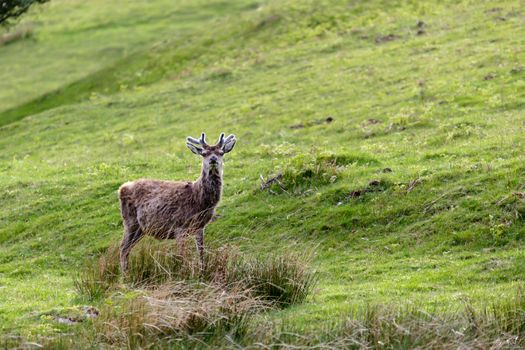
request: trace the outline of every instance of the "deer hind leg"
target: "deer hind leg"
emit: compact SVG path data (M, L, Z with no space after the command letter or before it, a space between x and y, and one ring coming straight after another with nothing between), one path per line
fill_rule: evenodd
M174 231L174 237L177 243L178 253L179 255L183 260L186 256L186 248L185 250L186 244L187 236L186 232L182 229L178 229Z
M124 235L120 247L120 260L121 270L124 275L128 272L128 260L131 249L138 243L143 236L143 232L138 223L136 222L124 222Z
M201 271L203 271L205 267L204 254L204 228L197 230L196 235L196 241L197 249L199 254Z
M127 188L123 186L120 190L121 213L123 218L124 230L124 235L120 247L120 260L121 270L124 275L128 270L128 257L130 252L133 247L143 236L143 232L139 224L135 207L129 202L128 197L129 193Z

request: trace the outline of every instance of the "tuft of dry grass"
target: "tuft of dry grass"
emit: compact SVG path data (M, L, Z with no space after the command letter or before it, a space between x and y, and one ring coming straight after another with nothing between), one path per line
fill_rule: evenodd
M227 338L231 340L240 341L246 338L253 315L271 308L282 307L303 302L312 290L317 280L314 272L309 269L304 260L297 256L253 258L246 257L233 247L227 246L206 251L205 265L202 270L196 249L190 249L180 252L175 242L161 242L147 239L134 249L130 257L129 272L122 277L119 268L119 251L117 246L111 247L96 259L88 260L85 267L77 278L75 283L78 293L92 300L105 298L99 317L92 322L82 337L86 342L97 346L101 344L118 347L137 348L150 348L159 342L166 344L179 341L193 348L205 340L209 343Z
M175 242L159 242L147 240L137 246L130 256L129 271L122 279L132 287L153 289L168 282L179 281L199 281L229 289L242 288L250 292L253 296L275 304L281 307L303 302L312 290L317 280L316 275L308 266L307 259L297 255L284 257L276 256L253 258L242 255L235 247L229 246L207 250L205 258L205 266L202 270L195 248L184 250L181 256ZM118 282L120 278L118 246L112 246L96 260L89 260L84 269L76 279L76 288L79 293L91 300L99 299L112 289L118 288Z
M205 266L201 269L199 257L195 249L179 250L175 242L160 242L146 239L135 248L130 257L129 272L121 277L119 266L119 246L112 246L96 260L90 259L75 281L76 288L79 294L91 300L105 299L98 318L92 321L83 337L87 343L132 348L149 348L158 341L165 342L182 341L193 346L205 340L209 343L215 340L234 339L241 340L246 338L253 315L271 308L283 307L304 301L316 283L316 275L308 266L305 259L298 256L256 258L244 256L235 247L227 246L206 251Z
M91 341L96 344L106 344L119 347L140 348L154 347L157 342L184 341L189 342L217 337L218 335L238 339L246 335L250 319L253 314L267 309L268 305L254 297L246 290L240 289L227 290L211 285L198 282L191 283L185 282L168 282L153 289L142 290L138 296L131 297L121 296L115 298L101 312L101 317L93 322L90 334L97 336Z

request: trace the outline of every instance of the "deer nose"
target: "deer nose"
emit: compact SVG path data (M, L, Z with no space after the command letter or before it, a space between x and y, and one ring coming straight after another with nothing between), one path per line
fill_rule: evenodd
M210 163L213 163L211 164L217 163L218 159L216 156L212 156L210 159Z

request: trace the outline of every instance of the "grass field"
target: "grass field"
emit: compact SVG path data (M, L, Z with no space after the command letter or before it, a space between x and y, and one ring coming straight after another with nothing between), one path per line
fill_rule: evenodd
M222 132L237 134L238 144L226 160L224 196L218 210L220 218L207 227L206 238L209 246L237 245L244 253L256 255L300 253L313 254L312 265L320 278L314 293L302 304L266 314L269 319L293 325L294 329L317 328L366 305L413 305L435 311L459 308L466 299L477 307L513 296L525 280L525 164L524 160L525 105L525 12L522 1L295 1L286 3L270 0L201 1L102 1L54 0L31 11L19 25L31 27L32 36L0 47L0 335L54 336L68 330L42 314L87 304L75 291L73 280L86 258L96 256L120 240L122 232L116 191L121 183L138 178L193 179L198 176L201 161L185 147L184 137L206 131L212 139ZM261 182L280 173L282 185L261 190Z

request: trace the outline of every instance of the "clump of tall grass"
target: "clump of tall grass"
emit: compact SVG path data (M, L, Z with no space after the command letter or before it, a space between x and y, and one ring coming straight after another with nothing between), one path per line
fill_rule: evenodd
M95 259L91 258L87 259L81 272L76 277L74 280L74 284L79 294L90 300L94 300L102 298L118 281L120 276L119 253L118 246L111 246L99 257Z
M147 240L136 247L130 257L128 274L122 277L124 282L135 288L153 289L167 282L181 281L202 282L228 289L241 288L247 291L254 297L271 302L278 306L283 307L304 301L315 285L316 275L308 266L307 261L299 256L289 256L285 257L273 256L257 258L251 258L243 255L233 247L229 246L207 250L205 257L205 265L202 269L196 249L188 249L180 252L175 242L158 242ZM95 261L90 260L75 282L78 293L92 299L100 298L113 288L117 288L120 277L118 247L112 246Z
M251 317L255 312L263 311L267 306L264 302L252 297L247 290L237 289L226 290L215 286L198 282L168 282L153 289L138 291L138 296L114 298L106 307L101 310L101 317L93 322L89 331L92 344L106 344L119 347L124 346L130 348L145 348L154 347L159 344L183 342L188 344L194 342L211 341L217 337L228 337L232 339L241 339L246 335Z
M231 339L245 339L252 315L270 308L281 307L303 302L312 290L316 281L316 275L307 265L306 260L297 256L256 258L243 255L235 247L226 246L206 251L204 268L201 267L199 257L195 249L179 250L175 242L158 242L147 239L134 249L130 257L129 272L124 276L120 276L118 246L112 246L96 260L90 260L76 280L77 292L91 299L106 298L99 317L91 322L86 334L91 344L106 344L119 347L145 348L159 340L169 342L182 339L187 343L210 341L227 337Z
M301 257L287 255L289 256L273 256L265 259L247 258L238 259L234 261L228 272L228 278L235 283L239 283L249 290L250 288L252 294L263 299L282 307L303 302L313 289L317 280L316 276L301 259Z

